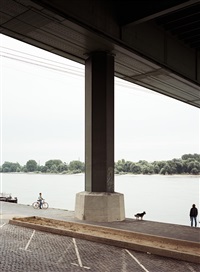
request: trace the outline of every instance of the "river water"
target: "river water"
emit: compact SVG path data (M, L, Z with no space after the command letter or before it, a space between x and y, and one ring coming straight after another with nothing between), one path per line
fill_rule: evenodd
M200 202L199 198L200 194L200 178L196 176L171 176L149 175L122 175L120 176L115 176L115 191L124 194L125 204L125 213L127 218L133 218L134 213L146 211L146 214L144 219L154 221L184 225L189 225L189 211L193 203L195 203L200 212ZM28 174L23 174L1 174L0 184L1 186L1 193L11 193L13 197L18 197L18 203L23 204L30 205L37 200L39 192L42 192L45 199L51 208L57 208L69 210L74 210L75 206L75 194L84 190L84 174L72 175L64 175Z

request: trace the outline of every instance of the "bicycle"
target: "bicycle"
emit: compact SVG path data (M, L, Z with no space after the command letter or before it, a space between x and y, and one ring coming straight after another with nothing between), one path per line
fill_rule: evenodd
M40 203L41 202L37 201L33 203L32 206L34 209L39 209L40 205ZM48 209L49 205L47 202L43 201L41 207L41 209Z

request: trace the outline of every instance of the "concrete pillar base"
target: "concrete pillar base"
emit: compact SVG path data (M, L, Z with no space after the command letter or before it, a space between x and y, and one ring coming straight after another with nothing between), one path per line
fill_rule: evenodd
M98 222L107 222L122 221L125 219L124 196L123 194L117 193L111 193L103 192L99 193L95 192L81 192L76 194L75 215L76 218L80 220L84 220Z

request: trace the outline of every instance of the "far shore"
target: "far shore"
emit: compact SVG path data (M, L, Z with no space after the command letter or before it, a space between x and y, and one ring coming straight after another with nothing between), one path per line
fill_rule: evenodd
M170 174L166 175L158 174L139 174L127 173L123 173L121 174L115 174L115 176L136 176L134 177L143 176L160 176L165 177L163 176L170 177L191 177L200 178L200 175L182 174ZM77 175L85 175L85 173L84 172L80 173L51 173L33 172L1 172L0 174L17 174L36 175Z

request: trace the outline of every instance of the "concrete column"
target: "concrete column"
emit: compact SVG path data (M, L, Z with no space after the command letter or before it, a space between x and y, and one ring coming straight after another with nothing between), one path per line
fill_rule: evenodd
M114 56L108 54L104 52L98 52L93 54L86 60L85 67L85 142L85 157L86 171L85 190L89 192L114 192Z
M85 192L78 193L76 196L75 217L82 220L102 222L121 221L125 219L124 204L124 198L122 194L116 193L114 191L114 56L105 52L95 52L88 57L85 64L85 163L86 167L85 178Z

